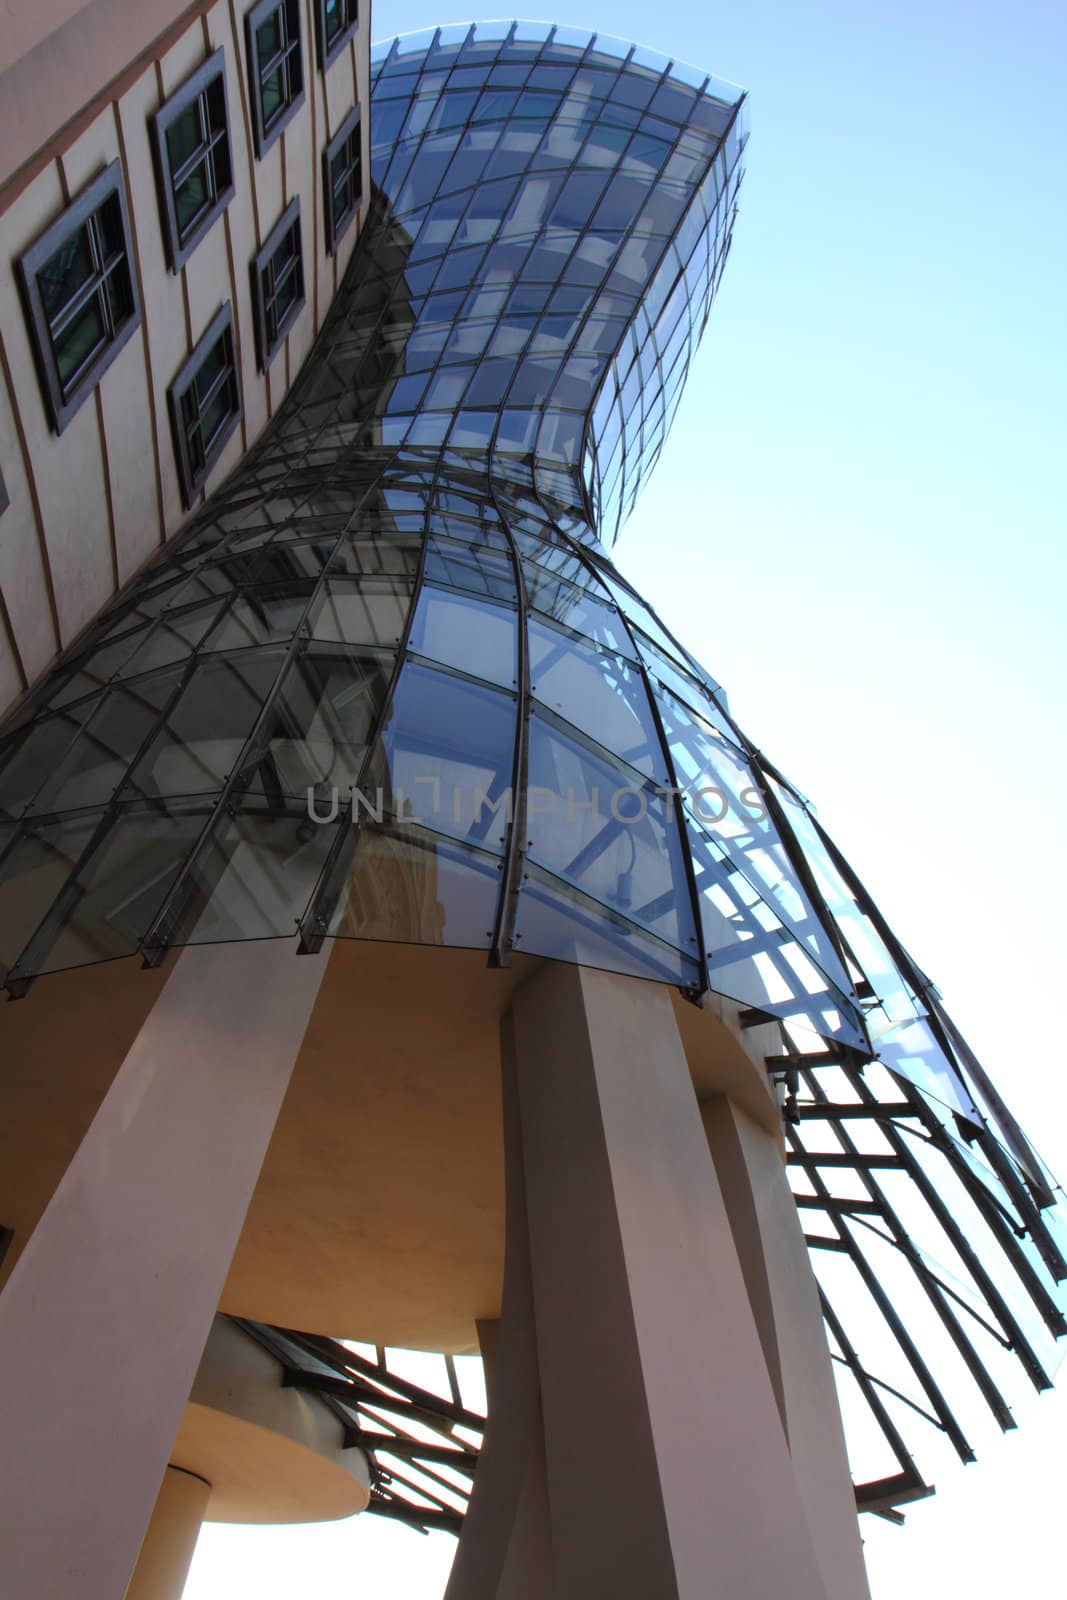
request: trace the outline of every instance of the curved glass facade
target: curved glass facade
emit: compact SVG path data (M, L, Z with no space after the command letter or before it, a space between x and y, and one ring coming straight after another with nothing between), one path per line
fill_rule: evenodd
M975 1388L1003 1426L1012 1425L997 1369L1017 1362L1043 1388L1064 1323L1062 1199L939 1003L802 797L735 724L722 691L614 569L607 551L660 450L729 248L745 144L741 91L616 42L540 25L482 24L395 40L373 63L373 212L317 346L269 431L185 533L130 585L17 714L0 744L0 961L12 996L48 971L137 953L151 964L177 943L297 936L306 950L337 936L471 947L504 965L515 951L598 966L737 1001L743 1027L759 1027L787 1109L790 1172L827 1301L834 1355L888 1459L861 1475L875 1509L924 1491L903 1438L918 1411L970 1457L959 1413ZM899 1309L897 1275L908 1275L907 1314ZM845 1320L861 1298L860 1334Z

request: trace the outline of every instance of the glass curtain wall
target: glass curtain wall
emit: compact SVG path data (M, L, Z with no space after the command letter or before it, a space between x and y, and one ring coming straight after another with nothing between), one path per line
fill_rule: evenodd
M851 1434L874 1439L876 1466L857 1470L873 1510L926 1491L904 1439L921 1415L967 1460L972 1448L957 1416L978 1393L1002 1427L1012 1425L999 1369L1016 1368L1046 1387L1065 1317L1062 1197L916 967L800 795L735 724L722 690L617 572L608 552L665 438L728 253L746 144L741 90L620 42L538 24L480 24L401 38L377 51L372 70L373 193L370 218L316 347L271 428L180 537L137 577L19 710L0 737L0 969L11 997L58 969L132 955L155 965L173 945L241 939L372 939L475 948L501 966L518 951L612 970L737 1002L742 1028L759 1028L787 1115L790 1174L822 1285Z

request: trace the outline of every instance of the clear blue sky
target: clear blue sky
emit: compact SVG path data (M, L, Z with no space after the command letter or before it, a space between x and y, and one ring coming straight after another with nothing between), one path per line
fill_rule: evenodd
M1018 0L1011 7L963 0L825 0L699 4L554 0L551 19L632 38L743 84L750 90L748 171L727 275L668 448L617 550L619 563L725 686L744 728L806 792L946 1001L1054 1169L1067 1175L1064 1062L1054 1009L1064 989L1059 918L1067 902L1063 824L1067 512L1062 481L1067 417L1067 105L1067 12L1052 0ZM1062 1591L1062 1510L1067 1501L1067 1392L1020 1404L1017 1435L979 1435L979 1465L938 1474L939 1495L913 1510L903 1532L864 1518L874 1600L966 1592L968 1600ZM357 1523L299 1531L205 1529L187 1600L222 1600L235 1583L267 1600L295 1595L381 1595L393 1600L439 1600L449 1545ZM430 4L376 5L373 37L457 19Z

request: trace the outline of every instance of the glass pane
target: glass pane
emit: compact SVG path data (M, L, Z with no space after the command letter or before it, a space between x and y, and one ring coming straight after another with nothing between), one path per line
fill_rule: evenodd
M425 572L426 578L447 587L467 590L477 594L514 599L515 593L513 569L509 558L490 551L433 539L427 552Z
M176 173L201 145L203 141L201 117L201 102L198 98L175 118L166 131L167 150L172 174Z
M515 949L521 952L689 987L697 986L700 976L696 961L636 928L634 924L531 865L526 866L514 934Z
M617 612L610 606L601 602L582 589L562 582L548 586L548 574L535 590L535 596L530 599L531 605L568 627L576 630L628 659L637 660L627 631Z
M206 160L194 167L186 179L176 186L174 196L179 236L183 239L195 221L209 206L213 198L208 164Z
M890 1029L878 1041L878 1053L885 1065L948 1106L974 1121L980 1121L973 1102L954 1067L937 1042L926 1019L919 1018Z
M132 779L144 796L175 796L218 791L240 757L261 707L284 661L281 652L271 651L260 654L249 653L228 659L213 658L201 663L158 735L139 762Z
M283 7L279 5L256 30L256 42L261 67L281 48L284 41L283 30Z
M587 751L535 715L530 718L529 775L527 830L530 858L625 917L650 929L659 937L695 956L696 939L676 820L669 818L664 800L651 783L633 784L618 768Z
M65 389L72 383L96 350L107 341L107 332L98 291L67 325L63 332L53 338L53 348L60 379Z
M261 94L262 114L264 125L268 127L274 116L286 105L286 91L284 69L280 66L262 79Z
M319 829L332 813L348 805L350 786L359 783L392 673L392 656L384 653L363 655L313 648L296 656L252 748L245 753L241 782L242 791L252 797L260 793L273 803L282 796L296 797L301 803L303 819Z
M169 672L128 685L116 684L106 693L82 733L56 767L31 806L37 812L57 811L101 805L109 801L125 779L127 769L159 721L161 712L180 681L179 673Z
M443 945L466 948L487 948L493 929L500 878L497 862L447 839L429 837L412 830L405 835L367 825L361 831L351 872L328 929L331 936Z
M124 253L126 248L120 203L117 194L112 194L100 207L94 215L94 221L97 228L103 259L105 264L119 253Z
M844 998L852 988L839 954L814 912L765 805L750 766L735 746L726 741L671 694L658 690L657 701L669 744L678 784L686 791L682 803L698 834L704 869L711 873L712 858L728 862L714 876L725 876L736 868L748 884L747 898L759 897L774 915L763 920L766 929L784 922Z
M354 580L334 579L324 584L311 618L310 630L314 639L394 647L399 644L405 627L413 590L413 583L408 579L383 577Z
M512 777L516 723L516 700L510 696L409 661L403 668L391 710L372 768L369 801L384 806L385 815L400 815L438 831L498 852L504 844L506 813Z
M328 48L343 31L345 26L345 7L344 0L322 0L325 37Z
M133 310L133 302L130 275L125 261L112 270L107 280L107 292L112 325L117 328Z
M202 403L209 392L213 383L226 367L228 352L226 337L220 337L205 354L196 372L193 384L197 399Z
M914 1020L920 1010L890 952L869 918L860 909L832 860L807 812L791 793L771 779L771 785L783 805L790 825L826 904L829 908L847 949L859 966L878 999L878 1005L865 1011L867 1028L876 1047L881 1034L896 1025Z
M93 871L90 863L79 879L83 893L71 896L67 911L69 933L38 936L39 925L55 904L76 863L93 836L99 820L98 813L82 814L76 820L44 825L22 840L0 866L0 971L6 973L19 957L25 955L31 938L37 947L35 959L27 961L25 974L133 953L134 943L115 926L93 894Z
M200 426L201 446L206 456L210 450L216 438L234 412L235 398L232 379L223 383L200 413Z
M69 749L85 719L92 713L93 705L83 704L68 713L38 719L22 737L13 737L0 752L0 816L15 817L19 815L46 781Z
M249 589L225 611L218 625L204 643L204 648L212 652L247 648L259 644L276 642L293 636L304 616L313 587L311 579L285 587L280 586L261 590Z
M183 915L174 942L193 944L294 936L315 885L332 837L332 829L315 827L297 802L274 802L270 808L222 820L199 855L189 880L189 900L182 899Z
M88 227L83 225L68 238L38 272L37 281L45 314L51 322L93 275L94 267Z
M668 777L658 735L641 675L619 656L598 650L531 617L528 623L531 693L544 705L578 727L631 766L665 784Z
M517 612L512 608L492 604L469 595L447 591L427 584L422 590L409 641L411 651L511 689L516 686Z

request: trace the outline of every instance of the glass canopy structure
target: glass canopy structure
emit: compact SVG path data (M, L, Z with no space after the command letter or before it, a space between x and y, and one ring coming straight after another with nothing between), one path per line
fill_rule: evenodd
M1047 1388L1067 1305L1063 1198L943 1008L802 796L734 722L723 691L618 573L608 552L665 438L729 250L745 146L742 91L616 41L535 24L477 25L394 40L373 64L373 212L317 346L270 429L184 533L129 586L19 710L0 742L0 959L9 996L61 968L135 955L155 966L174 945L265 938L388 940L478 948L497 966L519 952L614 970L738 1003L742 1027L759 1028L786 1115L789 1171L825 1302L861 1505L884 1514L929 1490L910 1453L913 1424L929 1424L969 1460L968 1408L978 1400L1007 1428L1014 1374ZM434 1523L434 1499L412 1492L412 1518Z

